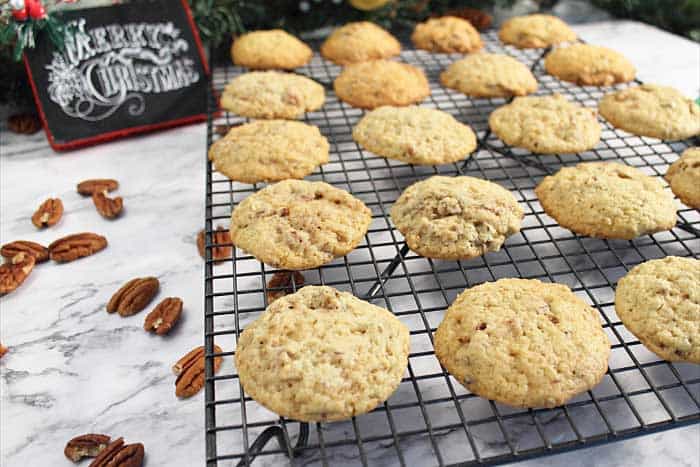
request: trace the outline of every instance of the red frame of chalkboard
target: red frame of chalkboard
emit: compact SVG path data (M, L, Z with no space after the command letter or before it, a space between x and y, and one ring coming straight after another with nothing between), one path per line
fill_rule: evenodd
M25 67L41 122L47 137L50 146L57 151L64 151L98 144L133 135L206 121L208 117L206 113L199 114L165 122L143 125L126 129L109 132L97 136L79 139L66 143L60 143L56 142L49 128L46 118L30 68L27 58L26 53L23 58ZM205 74L209 77L210 71L203 47L194 18L186 0L181 0L181 4L185 11L189 25L192 31L196 46L204 68Z

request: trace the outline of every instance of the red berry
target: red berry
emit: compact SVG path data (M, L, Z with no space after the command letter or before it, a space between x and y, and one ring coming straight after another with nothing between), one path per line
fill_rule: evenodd
M25 9L19 9L17 10L13 10L12 13L13 18L18 21L25 21L27 18L27 10Z
M32 19L43 19L46 17L46 13L44 7L39 0L27 0L27 8L29 15Z

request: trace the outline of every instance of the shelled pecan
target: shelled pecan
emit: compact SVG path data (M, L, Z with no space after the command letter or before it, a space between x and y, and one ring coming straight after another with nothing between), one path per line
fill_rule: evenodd
M73 234L59 239L51 243L48 248L51 259L58 262L68 262L94 254L103 249L107 246L107 241L105 237L92 233L83 233Z
M274 273L267 285L267 297L268 305L275 300L295 291L291 284L294 284L296 290L304 286L304 276L298 271L279 271Z
M211 251L212 259L215 263L219 263L227 259L231 258L232 253L231 240L228 230L221 226L217 226L216 230L212 232L212 246ZM206 240L205 231L201 230L198 234L197 239L197 245L200 256L204 259L206 258Z
M179 319L181 315L183 304L182 299L175 297L168 297L161 301L146 317L144 323L144 329L149 332L154 332L159 335L163 335L168 333Z
M146 277L142 278L136 278L129 281L120 288L112 297L107 304L106 308L109 313L117 312L122 316L129 316L141 311L148 305L158 292L159 288L159 282L157 278L153 277Z
M143 465L144 451L144 447L142 443L137 443L125 445L122 437L110 443L92 462L88 467L139 467Z
M0 358L1 358L7 353L9 349L5 346L3 346L0 342Z
M78 193L85 196L91 196L95 193L107 191L108 193L117 189L119 185L118 181L111 179L90 179L78 183L77 188Z
M115 218L121 214L123 207L123 201L122 197L109 198L106 194L108 190L106 190L93 193L92 198L94 204L98 212L104 217L110 219Z
M35 264L35 258L31 255L23 252L19 252L11 259L0 266L0 295L4 295L13 291L21 285L32 271Z
M57 198L49 198L42 203L32 216L31 221L37 228L41 229L55 225L61 218L64 210L61 200Z
M176 386L176 396L182 398L187 398L192 396L201 390L205 382L205 354L204 347L200 346L189 352L174 364L172 369L177 377L175 384ZM214 356L214 373L218 372L222 362L222 356ZM222 351L220 346L214 345L214 352L219 355Z
M105 449L110 444L110 437L102 434L85 434L72 438L66 445L64 449L64 453L67 458L74 462L78 462L84 457L95 457L99 455L101 451Z
M7 118L8 129L14 133L19 134L24 134L28 135L33 134L41 130L41 122L36 114L24 113L20 114L15 114Z
M14 257L17 254L21 252L27 253L35 258L36 263L41 263L49 260L49 250L42 245L31 241L18 240L6 244L0 247L0 256L10 259Z

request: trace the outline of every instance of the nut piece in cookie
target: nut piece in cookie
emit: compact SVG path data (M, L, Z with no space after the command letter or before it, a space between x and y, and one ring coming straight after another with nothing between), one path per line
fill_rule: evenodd
M85 434L72 438L66 445L64 451L65 456L70 460L74 462L78 462L84 457L97 457L110 443L110 436L99 434Z
M173 365L172 369L177 378L175 383L176 387L176 396L182 398L187 398L192 396L199 392L203 387L205 382L205 350L203 346L200 346L187 353ZM218 372L222 362L222 357L218 355L223 352L219 346L214 345L214 352L217 356L214 356L213 367L214 373Z
M388 32L375 24L370 22L362 21L349 23L333 31L320 48L321 56L337 64L341 65L388 58L399 54L401 50L400 42Z
M20 252L0 266L0 295L4 295L13 291L21 285L29 275L33 269L36 261L33 255L24 252Z
M569 46L556 48L546 55L545 62L545 68L548 73L562 80L572 82L580 85L609 86L618 83L628 82L634 79L636 71L634 65L620 53L606 47L580 43Z
M37 264L48 261L49 259L49 250L42 245L31 241L17 240L3 245L0 249L0 256L1 256L9 260L21 252L26 253L34 257Z
M700 147L692 147L685 150L679 159L674 162L668 169L664 177L669 183L674 194L685 204L696 209L700 209Z
M234 39L231 49L231 56L234 64L253 69L283 69L290 70L307 64L311 59L313 53L310 47L295 37L281 29L253 31Z
M417 48L427 50L432 52L451 53L469 53L474 52L482 48L483 44L478 31L474 28L470 22L465 19L452 16L444 16L437 18L431 18L424 22L416 25L411 37L412 41Z
M64 210L63 205L61 200L57 198L49 198L41 204L32 216L31 220L35 227L39 229L50 227L56 224L61 218Z
M178 321L182 313L183 303L181 299L177 297L168 297L163 300L146 316L144 324L144 329L149 332L153 332L159 335L166 335Z
M534 14L530 15L513 17L507 20L503 23L499 31L499 39L506 44L513 45L518 48L542 48L558 44L564 42L568 42L576 40L576 35L566 23L558 18L550 15L540 14Z
M235 355L235 362L241 383L246 393L263 406L284 417L307 422L342 420L370 411L390 397L399 385L408 363L409 343L409 330L393 313L330 287L324 286L307 286L294 293L275 300L258 319L246 327L239 339Z
M157 294L159 289L159 280L154 277L145 277L143 278L136 278L129 281L120 288L112 297L107 304L106 309L108 313L118 312L123 317L132 315L141 311L146 307Z
M472 54L451 64L440 76L441 83L445 86L470 96L483 98L490 97L501 97L524 96L537 90L538 84L530 69L522 63L508 55L487 53Z
M54 241L48 246L50 258L57 262L68 262L97 253L108 245L106 238L97 234L86 232L66 236Z
M564 285L521 279L503 279L470 288L461 293L448 309L435 334L434 343L436 356L447 371L472 392L482 397L517 407L554 407L565 403L572 397L597 385L607 371L610 343L601 325L598 313Z

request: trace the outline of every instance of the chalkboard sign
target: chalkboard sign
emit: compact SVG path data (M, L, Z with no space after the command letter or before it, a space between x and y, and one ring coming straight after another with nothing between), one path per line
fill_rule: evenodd
M96 143L128 135L202 120L206 118L208 71L199 38L186 0L154 0L64 12L62 19L73 26L73 33L67 37L65 50L59 52L46 37L25 54L25 63L37 105L49 142L54 149L63 150Z

